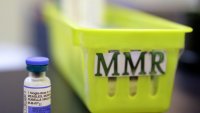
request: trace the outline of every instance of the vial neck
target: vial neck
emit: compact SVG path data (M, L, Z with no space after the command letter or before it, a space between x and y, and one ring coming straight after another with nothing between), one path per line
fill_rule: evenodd
M40 73L36 72L38 73L33 72L29 72L29 76L32 77L36 78L41 77L45 77L46 76L46 72L38 72Z

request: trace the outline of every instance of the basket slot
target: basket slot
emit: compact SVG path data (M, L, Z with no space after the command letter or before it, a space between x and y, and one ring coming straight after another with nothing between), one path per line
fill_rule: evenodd
M151 79L151 93L152 95L156 95L158 91L158 76L152 76L150 77Z
M114 96L116 92L116 88L117 78L113 77L109 77L108 80L108 94L110 97ZM137 89L137 85L138 77L130 77L130 79L129 77L130 82L129 86L130 85L129 91L129 95L131 96L135 96L136 94Z
M136 94L137 89L137 85L138 77L130 77L130 96L135 96Z
M108 95L111 97L115 95L116 89L116 84L117 78L113 77L108 77Z

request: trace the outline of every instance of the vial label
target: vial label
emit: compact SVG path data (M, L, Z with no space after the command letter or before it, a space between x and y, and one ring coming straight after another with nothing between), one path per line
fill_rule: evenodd
M24 113L50 113L51 111L51 86L41 87L34 87L24 86Z

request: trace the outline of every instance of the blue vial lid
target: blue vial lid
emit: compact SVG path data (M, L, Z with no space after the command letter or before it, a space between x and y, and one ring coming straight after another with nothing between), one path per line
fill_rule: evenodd
M46 57L30 57L26 59L26 64L29 65L48 65L49 63L49 59Z
M31 57L26 59L27 69L28 71L38 73L43 72L47 70L47 66L49 63L49 59L45 57Z

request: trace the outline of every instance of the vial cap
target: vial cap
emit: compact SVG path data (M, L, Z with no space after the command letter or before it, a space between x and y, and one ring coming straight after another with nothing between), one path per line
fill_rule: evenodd
M46 57L30 57L26 59L26 64L29 65L48 65L49 63L49 59Z

